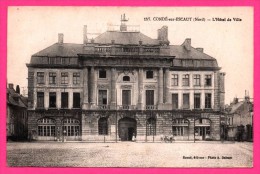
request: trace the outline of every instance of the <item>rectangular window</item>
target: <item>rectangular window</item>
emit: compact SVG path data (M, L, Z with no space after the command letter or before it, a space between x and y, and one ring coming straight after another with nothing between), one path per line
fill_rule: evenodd
M153 77L153 71L148 70L147 72L146 70L146 78L148 79L152 79Z
M56 73L54 72L50 72L49 75L49 84L56 84Z
M131 105L131 90L122 90L122 105L125 105L123 106L127 105L126 106Z
M56 92L50 92L49 95L49 108L56 108Z
M211 93L206 93L205 96L205 108L209 109L210 107L211 109Z
M189 109L190 108L189 95L190 94L183 94L183 109Z
M61 84L68 84L68 72L62 72L61 75Z
M182 85L185 86L189 86L189 74L184 74L182 80Z
M194 97L194 107L195 109L199 109L200 107L200 96L202 96L198 93L196 94L195 92Z
M146 90L146 105L154 105L154 90Z
M70 64L70 58L61 58L61 64Z
M80 93L73 93L73 108L80 108Z
M178 94L172 94L172 109L178 109Z
M61 107L64 108L68 108L68 92L62 92L61 95Z
M74 74L73 72L73 84L80 84L80 73L79 72L75 72Z
M40 84L44 84L44 72L37 72L37 83Z
M107 105L107 90L99 90L98 93L99 93L98 96L98 105Z
M56 64L56 58L49 58L49 64Z
M99 70L99 78L107 78L106 70Z
M178 74L174 74L172 80L172 86L178 86Z
M44 92L37 92L37 108L44 108Z
M193 83L194 81L194 86L200 86L200 75L199 74L195 74L194 77L193 81L194 79Z
M210 75L205 75L205 86L212 86L212 76Z

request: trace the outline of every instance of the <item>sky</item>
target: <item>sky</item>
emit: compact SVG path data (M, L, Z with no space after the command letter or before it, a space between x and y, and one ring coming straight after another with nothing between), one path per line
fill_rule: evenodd
M127 25L139 25L140 31L151 38L157 39L157 30L166 24L168 27L168 38L171 45L179 45L183 43L186 38L191 38L191 44L194 48L199 47L204 48L205 53L217 59L218 65L222 68L221 71L226 73L225 80L225 103L228 104L232 101L234 97L243 98L245 95L245 90L249 91L249 95L253 98L253 8L249 7L166 7L67 7L8 7L8 34L7 79L7 83L12 83L20 86L22 92L27 86L27 78L28 72L26 64L30 62L31 56L37 52L57 42L58 40L58 33L64 33L64 43L83 43L83 26L87 25L89 33L88 38L95 38L97 33L102 33L106 31L109 25L120 25L120 16L125 13L128 20ZM178 17L191 18L192 21L155 21L153 17L161 17L176 18ZM201 18L205 18L205 21L193 21L196 17ZM212 21L216 18L225 18L226 21ZM243 21L234 21L233 18L239 18ZM150 17L150 21L144 21L145 17ZM227 21L228 17L232 21Z

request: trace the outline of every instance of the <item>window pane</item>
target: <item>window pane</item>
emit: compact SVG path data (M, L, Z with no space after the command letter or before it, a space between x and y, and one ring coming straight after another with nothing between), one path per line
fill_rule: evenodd
M183 75L183 79L182 80L183 84L181 85L185 86L189 86L189 76L190 75L187 74Z
M80 93L73 93L73 108L80 108Z
M172 94L172 105L173 109L178 109L178 94Z
M154 105L154 90L146 90L146 105Z
M56 93L54 92L50 92L49 95L49 107L52 108L56 108Z
M78 72L74 73L73 74L73 84L80 84L80 73Z
M189 94L183 94L183 109L189 109L190 108L189 99Z
M149 79L153 78L153 71L146 71L146 78Z
M99 70L99 78L106 78L106 71L104 70Z
M40 108L44 108L44 92L37 92L37 107Z
M131 90L123 90L122 93L122 105L131 105Z
M211 108L211 94L210 93L206 93L205 96L205 108Z
M98 99L98 105L107 105L107 90L99 90Z
M199 107L200 109L200 94L194 94L194 108L198 109Z
M68 93L66 92L62 92L61 95L61 107L64 108L68 108Z

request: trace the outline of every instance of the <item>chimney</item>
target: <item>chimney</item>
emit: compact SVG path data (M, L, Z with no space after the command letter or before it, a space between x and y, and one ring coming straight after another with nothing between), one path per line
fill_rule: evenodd
M14 86L13 83L9 83L8 86L9 89L14 89L13 86Z
M64 36L63 33L59 33L58 36L58 42L59 44L63 44L63 40Z
M127 25L123 23L120 25L120 31L127 31Z
M190 51L191 49L191 39L190 38L186 38L183 44L182 44L185 48L186 50Z
M158 39L162 45L169 45L170 41L169 43L168 36L168 26L164 26L160 29L158 29Z
M204 49L202 48L196 48L196 50L202 52L203 54Z
M87 44L88 43L87 32L87 25L84 25L83 32L83 44Z
M139 44L140 45L142 45L142 41L140 39Z

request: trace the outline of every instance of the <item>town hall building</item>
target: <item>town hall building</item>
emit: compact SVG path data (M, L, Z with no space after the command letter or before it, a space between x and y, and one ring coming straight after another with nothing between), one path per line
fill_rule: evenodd
M168 38L168 26L162 26L158 31L158 39L153 39L138 31L131 31L126 24L125 16L122 16L120 30L109 30L93 39L88 39L87 25L83 27L83 44L65 43L63 34L58 34L58 42L32 55L31 60L27 65L28 69L28 125L29 135L36 140L71 141L87 141L91 142L98 141L131 141L134 136L137 142L145 142L158 141L162 135L172 135L175 140L220 140L220 118L223 114L225 93L224 86L225 73L221 72L216 59L204 53L203 48L194 48L191 44L191 39L185 39L182 45L171 45Z

